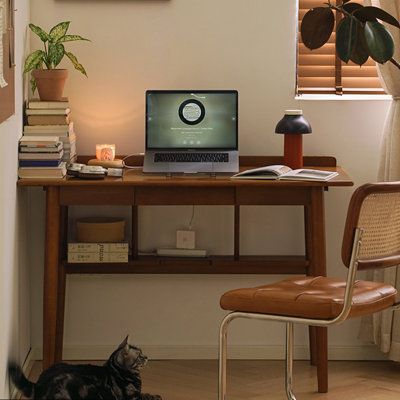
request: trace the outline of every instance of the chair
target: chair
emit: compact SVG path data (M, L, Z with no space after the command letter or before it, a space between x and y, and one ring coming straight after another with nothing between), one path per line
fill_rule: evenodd
M384 268L400 265L400 182L388 183L367 184L360 187L354 192L349 205L342 245L342 260L348 271L346 281L324 277L295 277L272 284L251 288L242 288L229 291L221 297L220 304L223 309L231 311L223 320L220 327L219 370L219 400L226 400L226 376L227 336L228 326L231 321L239 318L286 322L286 355L285 386L287 399L296 400L292 390L293 352L293 324L298 323L318 327L325 327L341 323L347 319L374 313L391 307L395 309L400 306L396 302L396 288L386 284L355 279L357 270Z

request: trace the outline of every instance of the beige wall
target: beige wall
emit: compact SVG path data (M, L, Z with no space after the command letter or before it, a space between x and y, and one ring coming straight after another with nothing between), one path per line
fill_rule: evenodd
M16 32L16 114L0 125L0 322L0 398L8 398L8 384L5 371L7 360L10 356L22 363L27 356L30 346L29 284L29 273L27 261L26 231L27 225L27 192L18 191L16 186L17 176L17 166L18 140L22 131L22 64L26 41L26 33L25 29L29 16L29 0L20 0L18 4L18 9L15 14Z
M234 88L240 91L240 154L273 155L282 153L282 137L273 133L275 125L287 108L302 108L313 127L313 134L305 137L305 153L311 155L335 155L358 184L375 180L381 129L389 102L380 100L322 101L294 100L296 0L172 0L92 1L88 2L41 0L32 2L32 21L47 29L60 20L72 20L71 31L92 39L92 43L77 43L70 46L88 71L89 80L72 70L66 89L71 101L81 154L93 153L95 143L114 141L120 154L144 151L144 91L153 88ZM68 281L65 343L70 357L104 354L128 332L154 356L210 357L215 355L218 324L224 313L219 310L218 301L222 291L239 286L259 284L280 277L246 276L152 276L73 276ZM302 210L282 207L277 209L249 208L243 211L242 249L248 254L285 252L289 254L302 251ZM171 208L155 207L140 209L141 250L150 251L157 247L173 244L175 231L189 222L191 207ZM282 356L283 328L275 324L237 323L231 332L236 356ZM197 207L194 226L198 234L198 246L209 249L213 254L225 254L232 250L232 210L227 207ZM36 210L31 221L33 246L32 315L32 334L35 347L41 344L41 285L43 233L43 193L32 191L32 206ZM329 190L326 207L329 273L343 275L339 254L346 207L352 189ZM357 321L331 330L330 343L335 357L371 357L371 353L357 339ZM305 330L298 328L296 342L300 353L304 355L307 341ZM91 210L73 210L73 215L98 212ZM126 210L113 210L121 215Z

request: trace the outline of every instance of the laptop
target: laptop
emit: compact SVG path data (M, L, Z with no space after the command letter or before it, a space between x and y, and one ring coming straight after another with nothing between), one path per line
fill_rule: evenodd
M148 90L146 94L146 147L143 172L155 173L236 173L239 169L238 142L238 92L234 90Z

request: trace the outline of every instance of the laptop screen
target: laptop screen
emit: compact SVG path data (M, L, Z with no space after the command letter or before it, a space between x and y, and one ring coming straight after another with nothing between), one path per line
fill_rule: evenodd
M167 150L180 149L237 150L238 146L238 91L204 91L146 91L146 149L156 149Z

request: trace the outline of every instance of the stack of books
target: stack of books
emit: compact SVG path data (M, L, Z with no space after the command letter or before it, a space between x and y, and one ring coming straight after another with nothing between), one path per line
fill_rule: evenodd
M24 136L20 139L19 152L19 171L18 173L20 178L63 178L66 174L66 162L62 160L64 152L63 149L63 145L58 136Z
M78 243L68 243L68 263L127 263L129 256L129 244L124 242L112 243L84 243L80 242Z
M73 123L70 117L69 99L65 98L61 101L42 101L35 99L28 101L26 111L26 119L27 123L24 127L23 136L58 136L63 143L64 154L62 160L68 164L76 161L76 136Z

